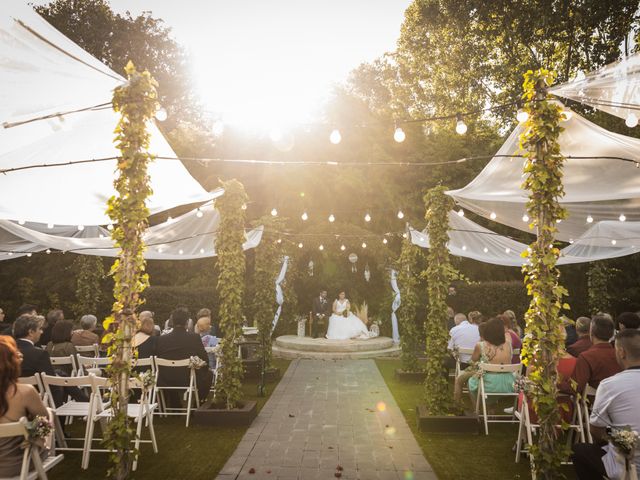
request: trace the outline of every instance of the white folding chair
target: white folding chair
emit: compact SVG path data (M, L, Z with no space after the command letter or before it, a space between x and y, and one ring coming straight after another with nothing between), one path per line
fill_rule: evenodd
M129 403L127 407L127 416L133 419L137 426L136 431L136 436L133 441L136 454L132 467L132 471L136 472L141 443L151 443L153 448L154 453L158 453L157 443L153 423L153 414L158 405L150 402L152 390L145 388L139 380L135 378L129 378L129 388L142 391L138 403ZM105 419L110 420L113 416L113 411L111 407L96 415L95 420ZM149 430L150 440L142 440L142 425L145 420Z
M460 355L472 355L474 351L474 348L465 348L459 347L458 350L459 355L456 359L455 374L455 378L456 378L460 375L461 371L460 363Z
M72 377L78 376L78 370L76 366L76 361L73 355L68 356L60 357L50 357L51 363L54 368L62 366L70 366L70 373Z
M598 390L587 384L583 392L579 396L579 403L581 404L582 416L581 421L584 429L586 433L586 438L588 443L593 443L593 439L590 430L590 419L591 407L589 398L594 398Z
M59 450L79 451L83 451L81 467L84 469L88 468L90 450L97 451L92 446L89 439L93 437L93 421L95 416L103 411L106 405L102 401L99 387L103 381L106 382L106 379L101 379L92 374L86 376L70 377L61 377L42 374L42 381L46 389L50 405L55 414L57 436L60 445ZM90 389L89 402L68 401L57 408L53 403L50 386L67 387L76 387L81 388L86 387ZM59 420L60 416L65 417L75 417L86 418L85 438L65 438L61 432L61 426ZM83 447L69 447L66 440L73 441L83 441Z
M78 354L82 354L84 356L89 356L98 357L99 355L99 348L98 344L92 344L94 345L82 346L77 346L75 347Z
M25 377L19 377L18 383L32 385L38 392L41 398L45 404L47 403L46 398L46 392L44 387L39 373L35 373L34 375Z
M190 419L193 401L195 400L196 409L200 406L200 402L197 389L195 369L189 367L190 359L176 360L171 360L154 357L154 361L156 366L156 377L155 396L157 394L159 408L157 414L168 415L186 415L186 426L189 426ZM163 386L159 384L160 372L162 368L187 368L189 372L189 378L188 385L184 386ZM184 391L186 398L187 408L177 407L167 407L164 395L165 390ZM153 396L151 403L156 403L156 397Z
M510 397L514 398L514 406L519 394L518 392L487 392L484 383L484 373L500 373L505 375L510 374L515 378L520 375L521 369L521 364L504 364L506 365L483 363L479 363L480 377L478 384L478 389L476 401L476 413L483 418L485 433L488 436L488 423L519 423L514 414L505 415L503 414L491 415L492 419L490 421L487 411L486 401L488 397Z
M212 384L210 388L210 392L213 392L213 398L215 401L216 393L216 388L218 377L221 371L222 361L222 349L213 350L217 347L205 347L205 351L214 353L216 358L216 365L212 372L213 374Z
M55 435L53 431L45 441L45 446L48 447L48 454L46 458L42 459L39 447L28 442L29 436L27 428L27 419L23 416L18 422L4 423L0 424L0 438L20 437L24 437L26 445L24 449L20 475L18 476L0 479L1 480L47 480L46 472L50 470L64 459L64 455L55 453ZM53 421L53 412L48 408L50 421ZM33 463L34 470L30 471L30 468Z
M528 453L530 447L533 443L533 435L539 427L539 424L534 424L531 422L527 396L523 394L523 397L520 408L516 412L516 416L519 420L518 441L517 439L515 462L518 463L520 459L521 453ZM584 428L582 422L582 408L581 403L578 397L559 393L558 398L570 398L573 406L572 422L568 425L569 433L567 436L568 447L575 440L574 435L576 433L580 442L585 442L585 437ZM561 428L561 424L556 427Z
M111 357L88 357L77 355L78 371L78 375L88 375L89 373L93 373L97 376L101 376L102 372L107 366L111 364Z

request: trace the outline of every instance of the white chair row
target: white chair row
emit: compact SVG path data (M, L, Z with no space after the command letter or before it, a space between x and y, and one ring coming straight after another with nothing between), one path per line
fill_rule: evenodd
M485 435L489 435L488 423L519 423L514 414L503 414L489 415L487 408L487 399L490 397L510 397L514 399L514 413L516 409L519 392L490 392L486 391L484 379L484 374L491 373L512 374L515 379L521 375L522 364L491 364L482 362L478 364L479 374L478 390L476 400L476 414L483 420Z
M53 431L44 441L44 445L48 452L44 459L41 455L41 448L37 445L29 442L29 433L27 429L27 419L23 417L17 422L6 423L0 424L0 438L20 437L24 437L26 446L24 449L20 475L13 477L0 479L1 480L47 480L47 476L46 472L62 461L64 457L62 454L56 454L55 435ZM48 409L50 422L54 422L54 414L52 410Z

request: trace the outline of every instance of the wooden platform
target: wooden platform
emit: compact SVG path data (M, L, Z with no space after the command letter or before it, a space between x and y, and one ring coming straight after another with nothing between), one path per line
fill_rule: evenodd
M290 359L300 358L351 359L397 356L400 352L400 346L394 344L391 338L385 337L379 337L363 340L330 340L322 338L300 337L291 335L277 337L273 346L273 354L278 357Z

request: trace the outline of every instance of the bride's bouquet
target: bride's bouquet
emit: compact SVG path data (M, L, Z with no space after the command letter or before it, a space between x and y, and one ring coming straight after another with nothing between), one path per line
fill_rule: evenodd
M342 316L345 318L348 318L350 311L347 309L346 309L342 312Z

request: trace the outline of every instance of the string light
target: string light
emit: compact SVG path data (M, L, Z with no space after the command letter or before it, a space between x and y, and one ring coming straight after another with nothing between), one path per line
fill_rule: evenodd
M32 253L30 252L26 254L27 257L31 257L32 255Z
M167 224L169 224L173 222L173 218L170 216L169 215L166 221Z
M333 214L329 214L331 215L328 218L329 222L333 223L335 220L335 216Z
M612 239L611 242L612 245L616 245L617 241L614 239Z
M341 142L342 138L339 130L337 129L333 129L329 137L331 143L335 145L339 144Z
M341 245L340 249L342 250L340 251L344 251L346 250L346 246L344 245L345 244Z
M638 118L635 113L632 112L627 115L625 122L625 125L630 128L635 128L638 124Z
M462 135L466 133L467 131L467 126L463 120L462 116L459 112L456 116L456 120L457 120L455 129L458 134Z
M363 249L367 248L367 246L366 242L363 242L362 245L361 245Z
M159 107L155 114L155 118L159 121L163 122L167 119L168 115L166 109Z
M573 111L567 108L566 108L562 111L561 118L562 116L562 120L561 121L565 122L569 121L572 117L573 115Z
M484 247L483 250L484 253L488 253L488 248L486 247Z
M404 212L403 214L402 210L399 210L397 214L397 216L399 219L403 219L404 217Z
M517 109L517 113L516 117L519 123L523 123L527 121L529 117L529 115L527 111L522 108Z
M113 224L109 223L107 226L107 229L110 231L112 231L114 227Z
M590 215L588 215L586 219L587 223L593 223L594 220L592 216Z
M54 224L52 223L48 223L47 226L48 229L52 229L54 228Z
M204 254L205 253L205 249L203 248L201 248L200 251L201 254Z
M371 221L371 217L369 213L367 213L364 218L365 222L369 222Z
M494 220L498 217L497 216L495 212L491 212L490 215L490 219Z
M50 249L46 249L45 253L47 254L51 254L51 250Z
M461 209L460 208L457 212L458 216L463 217L464 217L464 211Z
M382 242L384 243L382 244L386 244L384 245L388 244L388 241L386 237L384 238L383 238Z
M305 211L301 216L301 218L303 221L307 221L309 217L308 216L307 212Z
M298 243L298 248L302 249L304 246L302 242Z
M196 211L196 215L198 218L202 218L204 215L204 214L199 207Z
M394 132L394 139L397 143L401 143L406 139L406 135L402 128L398 127L397 127Z
M183 255L184 251L185 250L180 249L178 253L181 255Z
M26 223L24 219L20 219L18 222L19 225L24 225Z
M528 222L530 219L528 215L526 214L524 214L522 218L523 223L524 222Z
M508 255L511 251L511 250L508 246L505 250L505 251Z
M275 143L281 141L283 137L283 133L281 129L277 127L275 127L270 130L269 135L270 139Z
M405 239L409 238L408 237L407 233L406 232L402 234L402 237Z
M465 245L463 245L462 248L463 251L466 251L467 250L467 246Z
M277 241L278 244L281 244L282 243L282 239L280 238L278 238Z
M82 225L78 225L77 229L79 230L77 231L82 231L86 228Z
M241 208L242 210L246 211L247 209L247 204L243 204Z
M321 243L319 246L319 250L322 251L324 250L324 247Z
M276 208L273 208L270 213L271 213L272 216L275 217L278 215L278 212Z
M619 219L620 222L625 222L626 220L626 216L624 214L620 214Z

